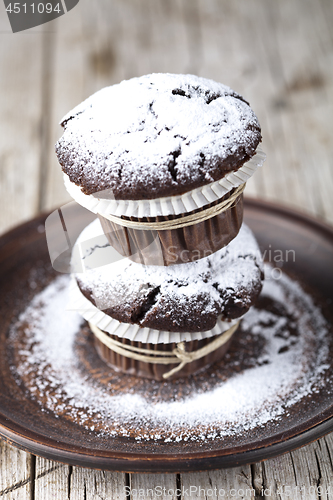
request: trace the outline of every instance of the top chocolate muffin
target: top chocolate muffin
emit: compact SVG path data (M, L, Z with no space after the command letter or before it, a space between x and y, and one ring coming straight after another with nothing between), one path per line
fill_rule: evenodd
M245 99L228 87L214 81L191 75L165 74L152 74L122 82L99 91L68 113L60 123L64 128L63 135L56 145L56 152L63 170L68 176L71 182L82 188L83 193L87 195L108 190L119 200L137 200L152 199L184 193L222 178L229 172L237 170L254 155L261 140L261 132L258 119Z

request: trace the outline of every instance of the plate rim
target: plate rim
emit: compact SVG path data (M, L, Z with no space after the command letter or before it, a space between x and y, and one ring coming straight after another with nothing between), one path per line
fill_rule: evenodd
M206 452L180 455L175 458L169 454L156 456L156 454L145 455L145 459L140 460L140 456L128 453L118 457L118 453L104 455L96 453L88 455L83 452L68 450L38 442L21 435L6 427L0 421L0 437L9 444L29 453L69 465L100 470L106 470L127 473L178 473L213 470L236 467L266 460L303 447L319 439L333 430L333 416L331 416L316 425L287 439L251 450L223 455L207 451Z

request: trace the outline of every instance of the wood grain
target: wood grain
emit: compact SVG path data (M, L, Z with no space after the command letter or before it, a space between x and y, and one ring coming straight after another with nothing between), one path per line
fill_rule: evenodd
M78 6L66 15L52 22L44 34L39 31L11 35L4 9L0 9L0 112L0 232L36 214L40 208L51 208L70 200L63 187L61 173L53 153L53 145L61 133L58 123L63 114L93 92L102 87L130 77L154 71L191 72L222 81L242 93L250 102L261 122L267 161L248 184L246 193L288 204L333 223L333 142L331 138L333 109L333 4L330 0L265 2L258 0L242 0L236 3L222 0L118 0L113 2L101 0L92 7L88 0L81 0ZM37 458L35 470L32 457L1 442L0 498L8 499L41 498L125 498L122 484L157 485L155 476L130 476L68 467ZM332 470L333 436L329 435L315 443L290 454L247 468L196 474L171 475L157 479L167 484L217 485L228 490L252 483L258 499L264 486L271 494L267 498L290 498L287 487L304 486L304 490L292 498L319 498L318 493L307 488L321 484L332 488ZM32 473L36 479L31 490L30 477ZM320 498L332 498L332 493Z
M1 111L0 128L0 198L1 202L0 223L0 233L12 226L29 219L37 213L39 201L40 165L40 142L42 107L41 94L42 90L42 56L41 35L36 33L29 35L19 33L14 36L9 30L9 24L2 7L0 14L0 68L1 73L0 82L0 107Z
M95 471L92 475L90 469L83 469L73 466L70 484L70 500L89 500L102 499L123 500L125 497L126 487L129 475L120 473L103 471Z
M61 499L70 498L70 491L71 485L70 481L72 469L70 466L54 462L40 457L36 457L35 470L34 493L34 498L42 500L45 500L53 498L57 498Z
M4 500L30 500L31 496L33 479L32 476L32 465L33 459L31 455L17 449L0 440L0 498Z
M229 500L235 498L246 498L250 500L255 498L256 492L252 483L252 479L251 466L246 466L238 467L228 470L214 471L195 473L183 474L181 477L182 495L185 497L187 491L191 496L191 500L201 499L205 496L219 499L224 499Z

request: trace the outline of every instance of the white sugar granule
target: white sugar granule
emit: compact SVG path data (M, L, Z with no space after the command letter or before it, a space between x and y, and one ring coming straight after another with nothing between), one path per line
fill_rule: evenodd
M260 335L265 346L254 367L238 372L225 381L221 381L210 390L186 396L180 401L157 402L132 393L114 395L79 369L74 348L74 341L82 320L75 312L66 311L68 276L57 279L35 298L21 315L17 324L12 327L11 338L16 336L17 326L26 322L29 326L25 328L25 348L19 352L22 361L17 370L16 376L20 378L30 373L32 377L30 389L32 394L43 394L44 407L64 418L67 414L72 419L89 430L103 434L127 436L134 428L137 440L185 441L222 438L228 435L239 434L276 420L298 401L315 390L314 385L319 383L328 367L328 350L327 331L324 318L311 299L296 282L285 276L278 281L266 280L262 295L283 305L291 319L263 310L252 308L243 320L243 328L250 335ZM288 322L299 332L296 343L286 330Z

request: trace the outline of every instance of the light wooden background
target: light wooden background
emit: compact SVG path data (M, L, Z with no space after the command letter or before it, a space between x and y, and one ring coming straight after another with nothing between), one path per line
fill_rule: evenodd
M12 35L3 4L0 9L0 232L34 216L41 210L49 210L69 201L62 183L62 176L54 154L54 144L61 132L58 122L65 113L96 90L126 78L152 72L193 73L223 82L241 93L249 100L261 123L264 137L263 147L268 157L266 164L248 183L246 194L276 201L304 211L333 224L333 0L82 0L71 12L43 27ZM255 498L262 498L261 488L268 488L264 497L272 499L302 498L306 499L333 498L333 433L302 449L263 463L222 471L173 475L132 475L93 471L59 464L26 454L0 441L0 499L59 500L125 499L124 484L131 484L132 488L160 486L175 489L177 485L225 488L225 498L243 498L231 489L255 487ZM332 489L329 494L317 495L316 486ZM193 494L191 498L204 498Z

